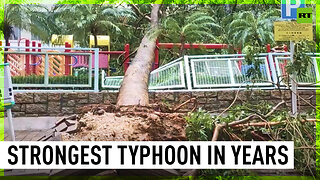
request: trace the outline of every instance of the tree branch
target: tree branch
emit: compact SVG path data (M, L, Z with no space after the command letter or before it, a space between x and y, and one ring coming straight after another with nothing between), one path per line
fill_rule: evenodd
M228 124L226 123L220 124L216 124L216 125L212 139L212 141L217 141L219 134L220 130L226 127L232 127L249 122L250 121L255 118L258 118L262 120L263 121L265 121L265 119L259 115L255 114L251 114L251 115L247 117L240 120L234 121ZM284 101L282 101L276 105L271 111L264 116L266 118L270 116L275 110L283 104L286 102Z
M139 15L150 21L151 21L151 17L146 14L143 14L139 9L136 4L130 4L130 5L138 15Z
M256 127L274 126L277 125L286 123L286 121L282 121L278 122L258 122L245 124L241 124L233 126L231 127L234 128L243 128L251 126ZM318 121L315 119L308 119L304 120L301 120L301 123L312 122L318 122L319 120Z

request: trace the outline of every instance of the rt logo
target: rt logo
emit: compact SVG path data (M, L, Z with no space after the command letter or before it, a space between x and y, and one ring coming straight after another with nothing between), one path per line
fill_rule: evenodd
M297 11L297 15L298 15L297 19L297 23L312 23L312 8L298 8Z
M297 21L297 23L312 23L312 8L305 8L305 0L282 0L281 3L281 15L282 19L292 19L292 20L296 19Z

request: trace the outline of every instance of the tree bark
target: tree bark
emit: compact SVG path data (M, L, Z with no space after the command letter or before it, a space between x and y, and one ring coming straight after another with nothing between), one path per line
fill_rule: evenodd
M98 39L96 34L94 34L94 44L95 48L98 48Z
M127 70L124 77L119 93L117 101L117 106L139 105L144 106L149 105L148 87L149 81L149 77L152 67L154 60L154 50L156 47L156 41L158 34L159 27L158 23L159 19L159 10L161 6L160 4L154 4L151 11L151 27L149 32L143 38L137 51L137 53L131 64Z

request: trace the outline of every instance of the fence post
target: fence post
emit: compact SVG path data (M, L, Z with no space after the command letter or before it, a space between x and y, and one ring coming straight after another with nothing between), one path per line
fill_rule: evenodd
M268 44L266 46L266 52L269 53L271 52L271 46L272 45ZM268 65L270 70L270 74L272 74L269 61L269 56L265 57L267 58Z
M36 65L35 67L36 61L36 55L31 55L32 59L31 58L32 64L32 68L31 66L32 74L34 74L35 76L36 72ZM34 41L32 41L32 47L35 48L36 46L36 42ZM36 52L36 49L32 49L32 52Z
M41 43L38 43L38 49L39 47L38 52L41 52Z
M44 79L45 77L44 82L45 86L47 87L49 83L49 59L48 52L46 52L45 57L45 62L44 75Z
M316 58L315 56L313 59L312 57L314 66L316 77L316 84L320 84L317 82L320 81L320 76L319 69Z
M70 75L70 68L71 60L71 56L67 55L65 57L65 75ZM71 48L71 44L70 44L67 42L65 42L65 48ZM72 50L68 49L65 49L65 52L69 52Z
M124 67L124 71L125 73L128 67L129 67L130 59L129 57L130 53L130 45L129 44L125 44L124 51L125 49L125 56Z
M235 85L235 81L232 67L231 61L229 58L228 61L227 61L230 74L230 78L232 86L233 85Z
M277 83L278 83L277 71L276 72L275 62L274 62L272 53L268 53L268 58L267 58L271 73L272 79L272 80L275 84L274 83L275 88Z
M153 59L155 59L154 62L153 70L158 68L159 66L159 49L158 45L159 47L159 42L157 38L156 42L156 46L154 52L154 54L155 58Z
M94 65L94 92L99 92L99 48L95 48L94 51L95 52L94 57L95 55L94 60L95 58Z
M190 92L192 90L191 77L190 68L188 56L184 56L184 61L186 73L187 87L187 88Z
M271 46L272 45L268 44L267 43L266 48L267 53L271 52Z
M25 67L26 75L30 75L30 55L26 54L25 57L26 58L25 61ZM25 44L26 47L29 47L30 45L30 40L26 39ZM26 52L29 52L30 50L31 49L26 49Z
M292 112L295 117L297 116L297 92L298 94L297 90L298 86L296 82L296 74L297 73L293 72L291 81L292 95ZM293 41L290 41L290 58L292 63L294 63L294 57L295 45Z

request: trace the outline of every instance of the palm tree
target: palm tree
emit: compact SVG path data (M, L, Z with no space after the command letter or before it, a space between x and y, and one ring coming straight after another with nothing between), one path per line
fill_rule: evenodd
M181 43L180 54L180 56L183 56L185 52L184 45L184 44L189 42L190 43L197 42L205 40L206 41L215 40L216 36L215 37L213 29L218 29L221 27L217 24L216 24L214 19L206 14L206 13L199 11L193 13L189 16L185 18L185 21L179 21L175 18L171 17L166 18L163 23L163 34L166 38L170 39L171 42L177 42L177 41Z
M237 13L233 16L233 20L227 27L227 34L228 38L235 47L239 47L240 46L244 48L247 45L257 44L261 47L267 44L274 44L273 31L273 21L280 19L280 11L276 9L271 9L266 11L261 14L256 15L251 11L246 11Z
M280 18L280 11L276 9L265 10L262 14L255 15L252 11L246 11L240 12L234 15L231 23L227 27L227 35L229 40L235 47L242 48L242 51L248 55L245 57L246 61L249 65L254 65L247 71L246 76L254 78L261 78L262 74L260 68L261 63L262 63L261 59L257 58L258 53L264 52L264 48L266 44L274 44L273 29L273 22Z
M102 34L106 34L117 33L121 32L120 28L121 24L126 22L130 18L135 18L132 12L129 8L121 7L116 7L111 5L97 4L77 4L73 5L56 5L55 9L57 16L57 23L61 24L67 28L66 33L74 35L76 41L79 41L81 45L88 46L88 36L93 34L95 42L95 47L97 47L97 35Z
M3 32L6 43L8 43L10 37L13 33L13 28L16 27L27 30L33 32L41 32L43 35L44 30L43 27L46 26L47 22L45 19L46 15L45 15L47 10L44 6L40 5L17 4L6 4L4 8L4 18L2 22L1 23L1 28ZM38 35L42 36L42 35L35 33L34 34L38 36Z

